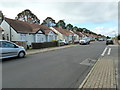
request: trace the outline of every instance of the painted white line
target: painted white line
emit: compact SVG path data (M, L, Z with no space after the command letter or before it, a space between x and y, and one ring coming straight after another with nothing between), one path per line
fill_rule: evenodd
M109 56L111 52L111 48L109 48L108 53Z
M102 54L100 55L103 56L104 56L105 53L108 47L108 45L104 50Z

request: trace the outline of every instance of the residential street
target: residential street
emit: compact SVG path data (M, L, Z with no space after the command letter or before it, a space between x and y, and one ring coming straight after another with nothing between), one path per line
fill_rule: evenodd
M18 59L19 58L14 58L10 60L5 60L2 65L2 70L3 84L2 82L3 88L78 88L79 86L87 75L88 73L91 69L94 64L101 55L106 46L105 43L106 42L93 42L89 45L76 45L72 47L68 48L60 49L58 50L41 53L31 55L27 55L26 58Z

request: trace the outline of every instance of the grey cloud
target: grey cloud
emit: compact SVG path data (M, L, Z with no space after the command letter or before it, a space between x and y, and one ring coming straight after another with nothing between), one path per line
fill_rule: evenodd
M72 21L78 21L87 22L100 23L109 21L114 20L118 19L117 18L117 3L109 2L65 2L67 3L63 3L55 4L53 5L56 10L58 11L59 15L62 14L60 15L65 16Z

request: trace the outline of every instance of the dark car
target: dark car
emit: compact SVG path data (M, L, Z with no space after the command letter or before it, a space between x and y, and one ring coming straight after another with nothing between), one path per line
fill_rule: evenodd
M110 44L114 44L112 39L107 39L106 41L106 45Z

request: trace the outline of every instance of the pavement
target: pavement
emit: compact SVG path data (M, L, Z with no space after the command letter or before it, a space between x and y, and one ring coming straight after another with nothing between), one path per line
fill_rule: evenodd
M118 83L118 65L117 67L118 63L118 53L117 48L118 50L118 45L116 42L115 45L111 45L106 47L101 55L101 56L91 70L83 81L81 85L79 86L80 90L90 90L88 89L93 90L97 89L104 90L115 90L119 89L118 86L119 86ZM112 50L113 52L112 54L111 52ZM115 50L116 47L116 52ZM109 54L111 53L111 55Z
M27 55L35 54L43 52L54 51L55 50L67 48L75 46L76 45L68 45L66 46L54 47L50 48L38 49L34 49L28 50L26 51Z

